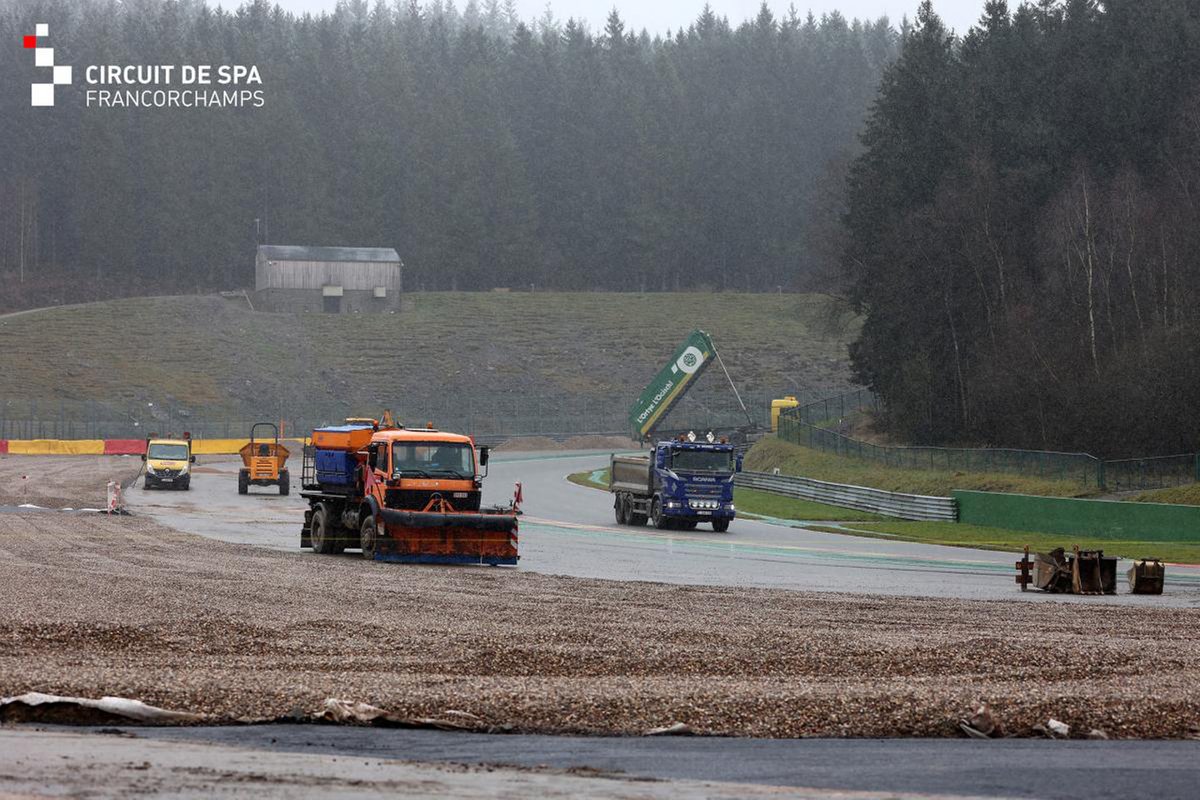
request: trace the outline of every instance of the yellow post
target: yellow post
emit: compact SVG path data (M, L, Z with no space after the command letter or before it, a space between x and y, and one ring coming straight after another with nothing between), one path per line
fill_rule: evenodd
M799 406L798 400L793 396L786 396L783 398L773 400L771 404L771 428L772 432L777 432L778 428L778 420L781 411L786 408L794 408Z

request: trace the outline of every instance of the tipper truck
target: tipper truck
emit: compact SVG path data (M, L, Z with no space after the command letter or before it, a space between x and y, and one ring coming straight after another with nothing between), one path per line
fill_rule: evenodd
M615 518L618 524L643 525L649 520L656 528L694 529L699 523L710 523L715 532L725 532L734 518L733 476L741 468L741 460L730 443L711 441L694 441L694 435L682 439L659 442L648 455L612 455L610 467L610 490L614 497Z
M350 548L360 548L363 557L371 560L432 563L476 563L514 566L518 561L517 511L512 507L481 508L481 490L488 460L488 448L476 446L470 437L429 428L417 429L381 425L374 420L354 419L343 425L316 429L303 455L301 495L308 503L301 535L301 546L323 554L335 554Z

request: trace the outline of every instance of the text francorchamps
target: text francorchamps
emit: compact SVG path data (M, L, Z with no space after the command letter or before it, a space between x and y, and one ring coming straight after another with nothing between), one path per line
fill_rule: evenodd
M90 65L85 72L87 107L117 108L133 107L190 108L220 108L263 107L265 100L261 87L262 79L256 66L228 65ZM112 88L90 88L98 86Z

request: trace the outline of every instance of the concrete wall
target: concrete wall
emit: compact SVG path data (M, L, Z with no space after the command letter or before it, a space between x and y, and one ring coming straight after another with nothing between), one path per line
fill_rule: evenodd
M261 311L291 313L324 313L324 299L320 288L314 290L308 289L267 289L254 292L253 303L255 310ZM371 290L354 290L346 289L340 299L340 313L378 313L399 312L401 308L401 294L397 291L389 290L387 298L375 298Z
M959 522L971 524L1040 532L1087 535L1099 538L1181 542L1200 542L1200 506L1195 506L1074 499L969 491L953 491L959 510Z

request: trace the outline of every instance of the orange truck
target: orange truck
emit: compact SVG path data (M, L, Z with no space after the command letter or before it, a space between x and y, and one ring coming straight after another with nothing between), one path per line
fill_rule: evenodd
M488 447L477 447L471 437L427 428L408 429L393 425L370 419L353 418L344 425L314 429L312 443L304 448L300 494L308 503L301 535L301 546L322 554L333 554L356 548L369 560L427 563L473 563L514 566L518 559L518 528L516 507L481 507L482 482L487 473Z

